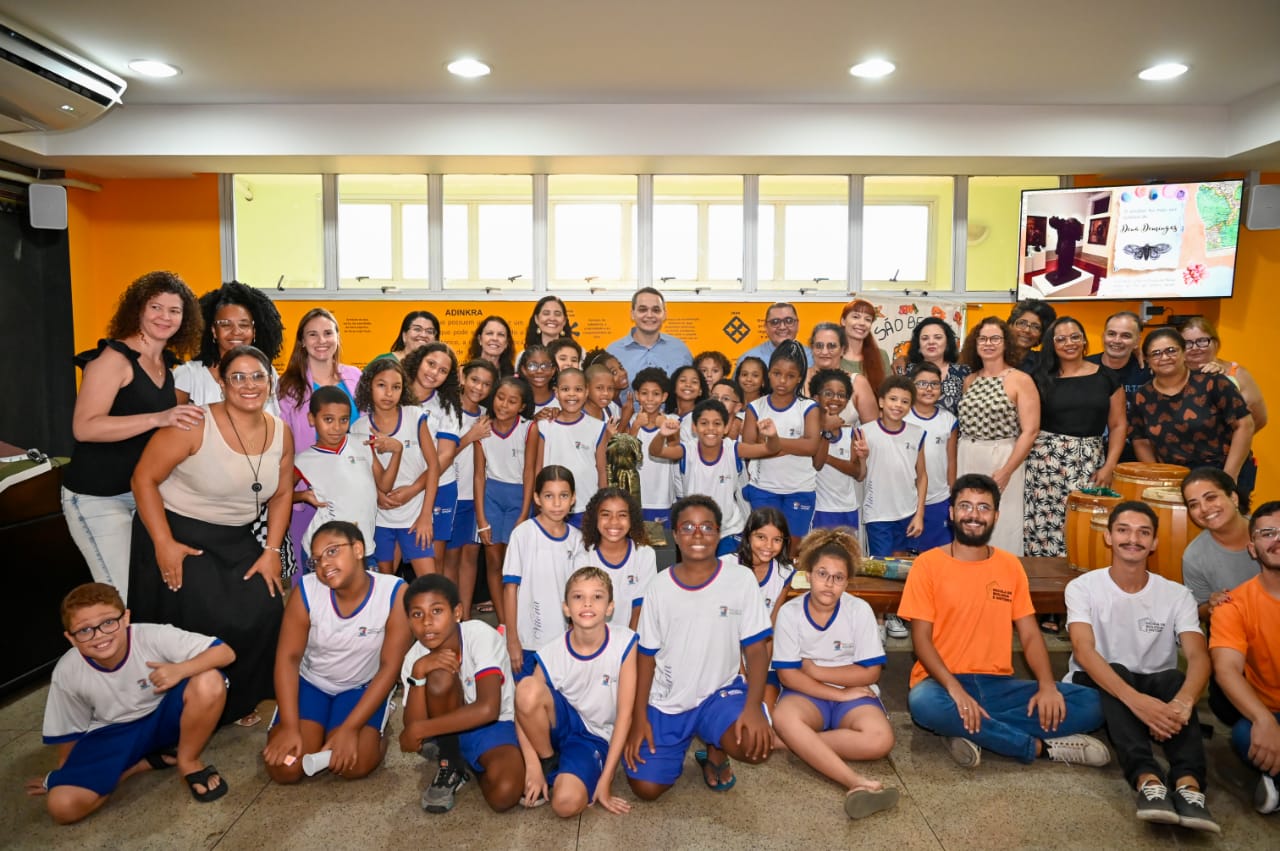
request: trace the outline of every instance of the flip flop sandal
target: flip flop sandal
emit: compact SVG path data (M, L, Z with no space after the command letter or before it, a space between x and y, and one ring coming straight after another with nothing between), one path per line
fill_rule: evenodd
M736 783L736 776L732 772L732 767L730 761L727 757L720 763L711 762L706 751L700 750L695 752L695 760L702 769L704 783L713 791L724 792L732 788ZM708 779L705 770L707 766L711 768L716 782L712 782ZM725 777L726 773L730 774L726 781Z
M193 797L197 802L206 803L216 801L227 793L229 786L226 780L213 764L208 764L202 769L184 776L184 780L188 785ZM211 788L209 782L216 775L221 781L219 785ZM204 786L205 790L202 794L195 789L197 784Z
M851 819L860 819L879 812L895 807L899 800L899 790L894 787L886 787L879 790L856 789L847 793L844 804L845 813Z
M261 723L262 719L261 715L255 710L234 722L237 726L244 727L253 727Z
M166 749L161 749L145 755L143 758L150 766L154 770L162 770L176 768L176 748L168 748ZM174 762L166 762L163 757L170 757L174 759Z

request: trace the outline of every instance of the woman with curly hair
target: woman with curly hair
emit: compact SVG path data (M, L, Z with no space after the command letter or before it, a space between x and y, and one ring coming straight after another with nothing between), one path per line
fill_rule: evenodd
M493 315L484 318L477 326L470 341L466 360L485 359L499 368L500 374L504 377L515 374L514 345L511 328L504 318Z
M612 579L615 606L611 622L634 629L638 623L645 585L657 572L655 551L649 546L641 509L631 493L615 486L598 490L587 503L583 519L582 534L584 547L573 567L595 566L603 569Z
M123 293L107 330L107 339L100 340L96 349L78 354L74 361L84 372L73 415L74 448L71 462L64 475L61 499L70 534L85 558L95 581L114 585L127 603L132 519L137 506L130 488L130 477L153 432L168 425L188 430L202 426L205 412L197 405L179 404L171 369L181 357L193 355L200 345L203 324L198 304L190 288L173 272L155 271L138 278Z
M941 378L941 395L937 404L952 414L956 414L963 388L964 380L970 372L968 367L958 363L959 347L956 333L945 320L933 315L922 320L913 331L906 358L909 368L925 362L931 363L938 368Z
M223 400L223 391L216 375L221 358L235 346L252 345L272 360L277 359L283 344L283 328L280 315L271 299L261 291L238 281L231 281L200 296L199 305L205 329L197 358L180 365L173 371L178 402L206 405ZM279 416L279 406L273 392L266 404L266 412ZM279 378L272 367L271 374L273 388L278 382Z

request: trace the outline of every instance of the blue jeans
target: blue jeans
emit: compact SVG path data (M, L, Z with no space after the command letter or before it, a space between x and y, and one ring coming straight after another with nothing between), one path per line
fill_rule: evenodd
M1029 763L1036 758L1036 741L1095 730L1104 723L1098 693L1088 687L1060 682L1056 684L1065 699L1066 714L1058 729L1050 732L1041 726L1038 712L1027 715L1028 702L1038 689L1037 682L1003 675L963 674L955 676L964 689L992 717L983 719L978 734L971 735L966 732L953 699L935 679L926 678L909 691L909 711L914 722L941 736L967 738L985 749Z
M106 497L74 493L63 486L61 490L61 503L70 534L89 567L93 581L113 585L127 605L133 516L137 507L132 492Z
M1256 768L1249 756L1249 752L1251 741L1252 722L1247 718L1243 718L1232 725L1231 736L1231 743L1235 751L1246 764ZM1275 713L1276 720L1280 722L1280 713ZM1280 777L1280 773L1270 775L1274 778Z

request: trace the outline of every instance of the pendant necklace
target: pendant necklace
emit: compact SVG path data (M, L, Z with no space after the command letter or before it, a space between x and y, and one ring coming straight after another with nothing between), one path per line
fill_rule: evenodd
M226 415L253 475L254 480L251 486L255 501L256 514L261 515L260 492L264 489L260 479L260 472L267 445L267 434L266 421L264 416L264 443L261 451L258 456L257 464L255 465L247 448L230 413L226 411Z

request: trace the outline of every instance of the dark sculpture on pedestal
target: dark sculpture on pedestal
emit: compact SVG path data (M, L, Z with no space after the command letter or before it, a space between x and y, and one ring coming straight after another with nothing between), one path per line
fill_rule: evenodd
M1057 243L1056 247L1057 265L1054 271L1047 273L1046 280L1056 286L1077 279L1082 273L1074 267L1077 250L1077 242L1083 237L1084 229L1082 222L1074 218L1061 218L1056 216L1049 219L1050 226L1057 232Z

